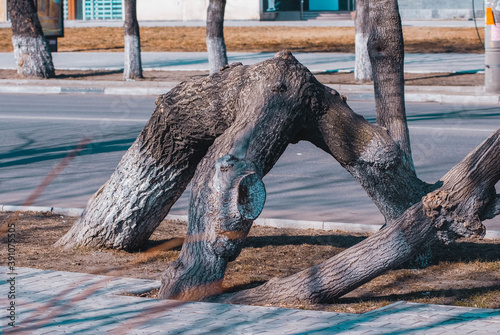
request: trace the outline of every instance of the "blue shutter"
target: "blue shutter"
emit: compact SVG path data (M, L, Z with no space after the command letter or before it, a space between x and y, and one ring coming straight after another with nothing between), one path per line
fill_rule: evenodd
M106 20L110 19L117 20L122 20L122 0L84 0L83 5L83 20Z

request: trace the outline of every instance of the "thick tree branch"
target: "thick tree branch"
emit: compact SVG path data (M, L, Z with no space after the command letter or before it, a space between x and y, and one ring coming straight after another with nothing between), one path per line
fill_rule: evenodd
M163 274L159 297L192 300L201 298L218 290L228 261L234 260L240 253L242 244L253 222L263 208L264 192L259 179L269 171L290 143L301 130L310 110L308 106L309 94L306 90L311 88L312 75L304 75L305 68L288 52L277 54L274 60L254 69L252 80L243 89L250 95L259 96L261 99L251 99L237 102L238 112L232 125L216 140L200 163L192 182L192 194L189 209L189 217L187 237L178 259L167 268ZM244 176L248 186L237 182L239 176ZM294 92L303 92L298 97Z
M218 296L215 301L232 303L264 303L331 302L381 274L407 261L429 242L435 239L443 233L462 236L484 236L485 230L478 218L480 213L486 209L490 201L497 201L496 197L492 197L492 190L500 177L500 128L468 156L443 177L443 186L437 190L426 195L421 201L410 208L391 225L332 258L320 264L285 278L274 279L259 287L233 294Z
M360 183L377 206L388 222L395 219L411 206L419 201L432 187L416 177L413 169L409 168L403 154L398 146L382 127L369 123L362 116L356 115L335 91L325 88L323 96L317 97L323 105L324 111L316 120L312 128L306 130L304 137L336 158Z

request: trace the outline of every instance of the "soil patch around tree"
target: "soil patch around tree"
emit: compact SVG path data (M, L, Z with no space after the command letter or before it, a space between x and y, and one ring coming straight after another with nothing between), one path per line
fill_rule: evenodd
M275 52L286 49L296 52L343 52L354 53L355 27L311 27L266 26L262 27L224 27L224 36L228 52ZM484 48L479 39L475 28L421 27L403 27L405 53L484 53ZM141 50L147 52L201 52L206 51L206 42L205 27L140 27L141 41ZM58 47L60 52L123 52L124 46L123 27L86 27L84 28L66 28L64 32L65 36L58 39ZM0 52L13 52L11 28L2 28L0 32ZM484 42L484 29L479 29L480 38Z
M500 240L463 239L448 246L440 245L433 247L434 263L424 269L402 268L390 271L341 298L335 304L297 305L279 305L285 307L355 313L363 313L402 300L414 302L500 309ZM15 223L16 267L24 267L158 280L163 270L178 256L187 227L186 222L166 220L156 230L142 251L131 253L122 251L82 249L68 251L54 248L53 244L71 227L76 218L50 214L30 212L16 213L0 212L0 221L5 235L6 222ZM254 226L239 257L228 265L223 285L225 290L231 292L260 285L274 277L287 276L324 261L366 238L368 234L358 234L335 231L288 229ZM2 254L7 255L7 241L4 236L1 244ZM0 259L0 265L7 266L7 258ZM154 296L155 292L149 292L148 296Z

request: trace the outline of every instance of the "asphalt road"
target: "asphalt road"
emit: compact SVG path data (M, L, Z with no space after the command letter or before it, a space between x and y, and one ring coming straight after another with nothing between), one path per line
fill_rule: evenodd
M22 205L50 172L78 142L86 138L90 139L90 144L64 168L37 198L32 205L62 207L84 207L87 200L107 179L123 154L135 139L154 109L154 97L87 95L0 95L0 205ZM268 195L262 217L376 224L383 223L383 218L359 185L333 158L306 142L291 145L274 168L264 179ZM414 159L419 177L429 182L436 181L500 126L500 110L497 105L487 106L472 106L408 103L407 109ZM375 119L373 101L365 102L355 101L350 103L351 107L370 121ZM186 214L188 203L187 191L172 209L170 214ZM489 229L500 230L500 218L484 222Z

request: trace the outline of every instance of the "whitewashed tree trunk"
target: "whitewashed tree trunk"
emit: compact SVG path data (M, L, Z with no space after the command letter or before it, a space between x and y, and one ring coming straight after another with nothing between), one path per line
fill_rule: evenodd
M125 0L125 10L124 33L124 53L125 57L124 64L124 79L127 80L143 79L141 55L140 33L136 13L136 0Z
M226 0L210 0L207 12L206 41L209 64L210 74L216 73L229 63L228 62L226 51L226 47L223 32L224 13L225 11Z
M12 41L14 49L14 55L17 67L17 71L19 76L27 78L51 78L55 76L55 72L50 51L47 45L34 5L33 0L12 0L8 2L8 8L12 25L13 36Z
M355 62L354 75L356 80L362 82L368 82L372 80L372 68L368 52L368 41L370 33L369 6L369 0L356 0L355 36Z

